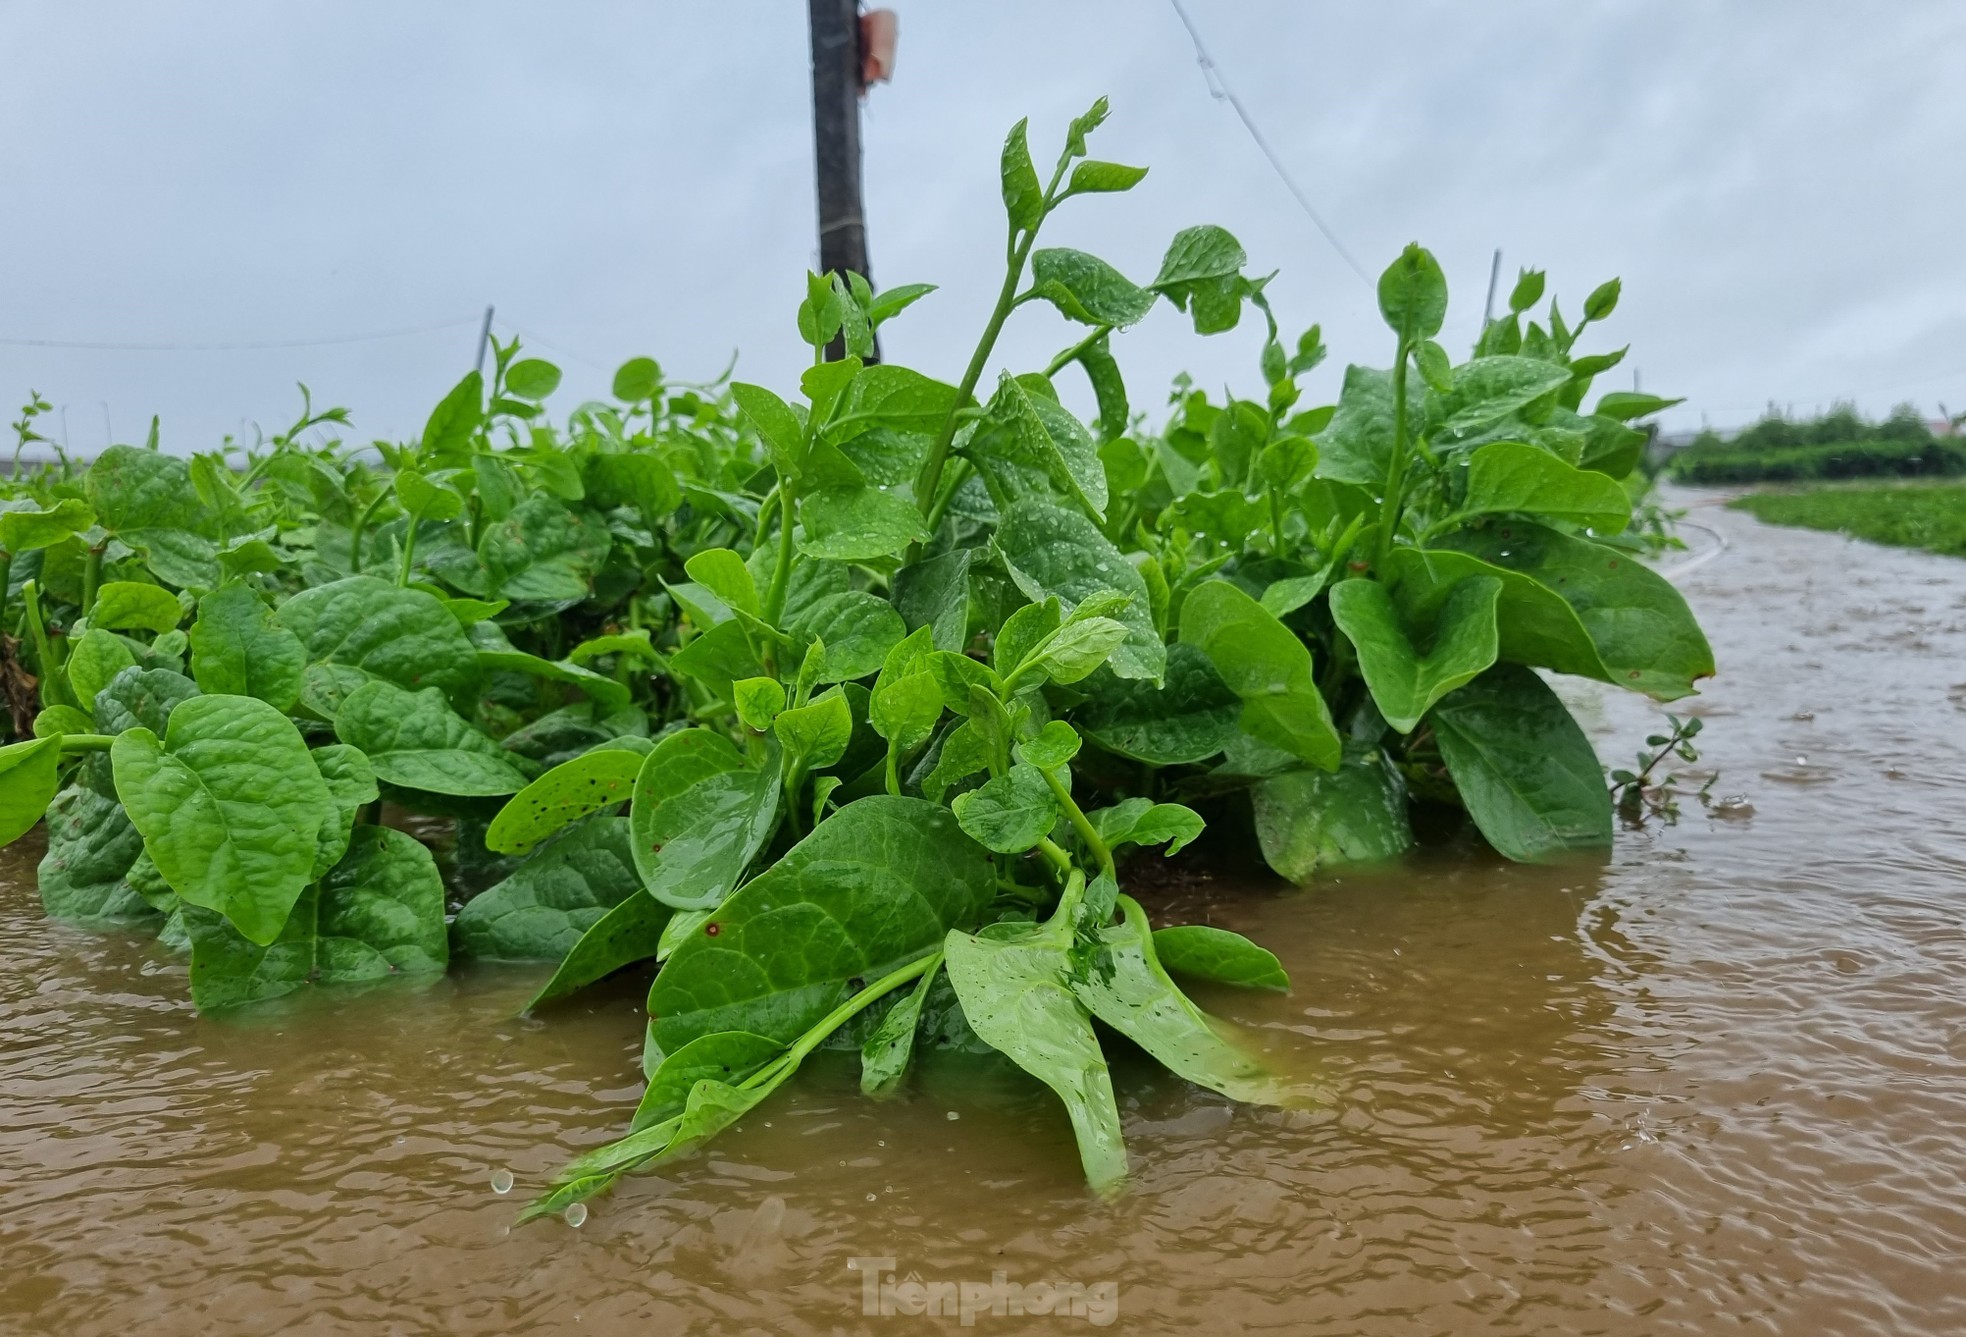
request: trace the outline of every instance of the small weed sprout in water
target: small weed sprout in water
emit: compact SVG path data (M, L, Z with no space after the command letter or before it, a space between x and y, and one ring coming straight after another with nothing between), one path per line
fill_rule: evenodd
M1680 776L1672 772L1659 773L1660 767L1673 759L1690 765L1699 762L1699 753L1692 742L1702 731L1703 721L1697 717L1683 718L1667 713L1670 733L1647 736L1646 747L1636 753L1638 770L1617 769L1611 770L1612 792L1619 814L1629 823L1640 824L1647 815L1656 815L1670 822L1679 816ZM1709 804L1720 773L1712 771L1692 794L1703 805Z

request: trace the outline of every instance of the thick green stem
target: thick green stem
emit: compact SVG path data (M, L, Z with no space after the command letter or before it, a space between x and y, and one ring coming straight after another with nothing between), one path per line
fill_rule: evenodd
M801 792L810 772L803 762L796 762L788 766L782 780L785 806L785 819L792 834L796 837L804 834L804 824L801 819Z
M401 587L407 587L413 564L418 518L414 513L408 517L397 584Z
M364 532L377 511L392 494L386 487L360 514L351 530L350 555L350 573L359 574L362 566L361 553Z
M776 482L760 503L753 542L753 548L762 547L769 532L769 526L774 510L781 498L781 486ZM656 530L651 526L652 534Z
M1057 936L1069 938L1075 929L1074 920L1087 888L1087 881L1082 871L1074 868L1070 873L1058 904L1045 922L1045 928Z
M0 612L4 612L4 607L9 594L13 556L10 552L0 549Z
M92 611L96 593L99 587L103 554L102 546L91 546L86 553L82 577L80 617L87 618Z
M1088 349L1111 333L1115 326L1103 324L1095 327L1091 333L1077 343L1058 354L1046 368L1044 373L1047 378L1055 375L1075 360Z
M107 752L115 740L112 735L87 734L62 734L60 744L60 752L64 755L72 755L87 752Z
M793 555L797 496L791 481L781 479L779 486L779 545L772 576L766 595L763 608L763 620L775 626L782 615L788 587Z
M241 477L236 488L242 495L254 484L277 453L277 449L253 461Z
M842 1003L795 1041L784 1056L740 1085L752 1089L781 1064L797 1065L836 1030L878 999L941 965L943 951L938 948L868 985Z
M1006 277L990 319L966 369L956 400L924 463L916 484L917 505L926 517L934 505L940 478L961 419L961 410L969 402L1007 318L1018 303L1018 287L1043 220L1059 201L1058 189L1073 158L1069 150L1059 158L1050 181L1045 188L1037 224L1022 233L1013 222L1006 243Z
M943 484L925 521L927 528L932 535L938 531L962 483L968 476L972 467L966 458L957 457L946 471Z
M1053 770L1046 769L1042 772L1057 801L1064 810L1069 821L1092 853L1104 875L1116 878L1116 871L1113 857L1108 847L1072 797L1069 790Z
M957 410L969 402L1007 319L1016 304L1017 292L1036 234L1035 228L1008 246L1006 273L996 304L959 385L955 402L925 460L916 485L918 506L926 517L933 507L942 473L960 421Z
M30 580L24 583L22 591L31 641L34 646L40 682L40 694L43 705L71 704L60 673L61 663L56 659L41 610L37 582Z
M1382 504L1373 565L1383 578L1401 514L1405 474L1409 452L1406 391L1407 373L1411 349L1402 338L1393 372L1393 393L1394 437Z
M1037 848L1057 873L1069 875L1074 867L1070 854L1048 837L1040 838Z

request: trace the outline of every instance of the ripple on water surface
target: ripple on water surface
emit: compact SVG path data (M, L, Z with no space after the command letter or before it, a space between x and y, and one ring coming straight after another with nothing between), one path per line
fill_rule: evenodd
M198 1019L186 1001L182 965L135 934L97 935L40 918L27 848L5 855L0 908L0 1330L71 1334L443 1331L447 1333L861 1330L859 1256L887 1257L926 1280L1115 1283L1126 1331L1956 1333L1966 1329L1966 929L1966 836L1966 565L1702 511L1735 545L1684 580L1724 671L1692 707L1711 720L1700 744L1731 809L1621 836L1607 866L1530 870L1444 852L1304 893L1211 881L1156 909L1247 931L1278 951L1298 985L1287 999L1211 991L1205 1001L1277 1049L1314 1059L1339 1099L1315 1113L1239 1109L1122 1057L1116 1075L1136 1170L1133 1191L1105 1204L1085 1197L1064 1119L1018 1076L932 1065L897 1102L861 1100L850 1064L827 1056L707 1154L600 1200L578 1230L557 1219L512 1232L515 1208L567 1155L617 1135L637 1094L639 980L614 980L542 1023L512 1019L537 972L470 968L426 987L308 996L230 1018ZM1645 702L1564 685L1609 758L1653 729Z

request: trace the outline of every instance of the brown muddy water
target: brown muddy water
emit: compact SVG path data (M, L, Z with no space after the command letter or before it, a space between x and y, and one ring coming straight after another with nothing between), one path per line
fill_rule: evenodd
M1130 1192L1103 1205L1086 1197L1063 1116L1018 1078L931 1069L896 1103L863 1101L846 1061L811 1062L795 1086L702 1156L599 1201L584 1225L510 1226L521 1199L572 1152L617 1135L638 1092L639 981L619 981L543 1023L512 1019L539 972L466 968L431 988L320 996L227 1019L193 1014L180 961L137 938L96 936L41 919L24 849L0 870L0 1331L56 1334L910 1332L956 1326L955 1318L864 1315L861 1258L893 1259L893 1281L1080 1284L1096 1290L1089 1317L977 1316L978 1330L1082 1330L1116 1310L1116 1330L1137 1332L1954 1334L1966 1330L1966 719L1966 563L1850 543L1701 506L1694 515L1734 545L1680 578L1721 652L1722 676L1698 702L1726 816L1688 802L1678 824L1623 831L1605 867L1532 869L1444 854L1302 892L1212 882L1165 909L1242 930L1278 951L1297 983L1288 999L1211 992L1209 1006L1322 1063L1338 1102L1314 1114L1243 1109L1130 1063L1116 1074L1136 1172ZM1651 726L1644 702L1575 692L1607 761L1623 756Z

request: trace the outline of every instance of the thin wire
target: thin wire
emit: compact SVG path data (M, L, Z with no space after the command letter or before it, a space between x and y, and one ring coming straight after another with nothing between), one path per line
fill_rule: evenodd
M500 315L493 323L504 327L527 342L580 363L604 375L612 375L615 370L564 345L544 338Z
M1322 217L1290 173L1223 76L1181 0L1169 0L1189 35L1213 98L1226 102L1232 108L1259 149L1300 206L1334 250L1352 271L1370 287L1372 281Z
M617 369L599 362L561 344L546 339L500 315L493 323L517 335L530 344L580 363L604 375L612 376ZM729 379L739 360L739 351L734 349L722 370L714 379L703 381L684 381L670 380L665 383L676 388L705 390L718 388Z
M99 342L0 337L0 345L98 351L145 351L168 352L201 351L245 351L316 347L378 341L440 332L477 323L482 317L475 315L460 319L420 326L344 336L252 342L180 343Z

